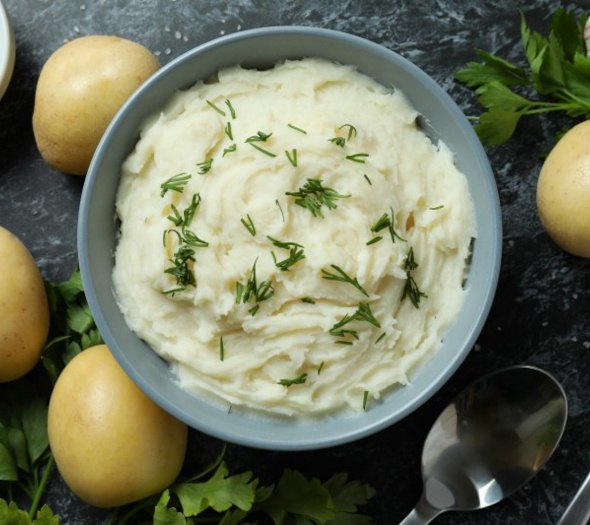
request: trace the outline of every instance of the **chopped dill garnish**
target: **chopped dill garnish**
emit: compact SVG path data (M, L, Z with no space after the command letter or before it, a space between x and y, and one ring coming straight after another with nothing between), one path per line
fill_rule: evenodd
M317 371L317 375L320 375L325 363L326 362L322 361L319 366Z
M427 298L428 296L420 290L415 280L411 274L411 272L419 266L414 257L413 248L410 248L404 263L404 270L406 270L406 280L402 296L402 300L408 297L415 308L419 308L420 302L422 298Z
M226 116L226 113L214 103L208 100L206 100L206 103L213 109L218 113L223 116Z
M289 271L292 266L301 260L305 258L305 256L302 245L292 242L286 242L280 241L269 236L266 237L273 243L273 245L280 248L289 250L289 256L285 259L281 261L277 261L275 254L271 251L272 258L276 266L282 271Z
M285 154L287 158L292 165L293 167L297 167L297 149L292 149L290 153L288 150L285 150Z
M375 344L379 343L386 335L386 333L384 332L382 332L379 337L375 340Z
M289 127L303 134L307 134L307 132L301 128L298 127L294 125L289 123L288 126Z
M372 183L370 179L367 174L363 174L364 178L367 180L368 184L372 186Z
M220 361L224 361L225 354L224 347L223 336L220 336L219 345L219 353Z
M434 207L430 207L429 210L435 211L444 208L444 204L443 206L442 204Z
M344 124L338 128L341 129L348 127L349 128L347 140L349 141L357 135L357 131L355 127L353 125L349 124Z
M167 218L181 231L170 229L164 231L163 242L165 247L168 234L174 233L178 239L178 248L169 261L172 265L164 270L165 273L175 277L177 287L162 293L173 296L177 292L184 290L188 286L196 286L196 279L193 271L192 266L195 261L195 248L204 247L208 247L208 242L201 239L192 231L188 229L193 219L201 200L200 194L194 194L188 207L184 209L182 215L179 211L173 204L170 205L172 212Z
M366 291L360 284L356 278L352 278L347 274L341 268L333 264L329 266L334 269L336 273L329 272L328 270L322 269L322 278L329 280L339 281L351 284L353 286L363 293L365 296L369 297L369 295Z
M232 129L231 122L228 121L224 129L225 133L229 139L233 141L233 134Z
M357 135L357 131L355 127L350 124L344 124L337 129L342 129L348 127L349 129L347 138L337 136L328 140L331 142L338 146L343 148L346 144L346 142L350 140ZM367 155L365 154L356 154L359 155ZM357 161L360 162L365 162L363 161ZM353 158L349 160L354 160Z
M236 304L242 303L246 305L252 298L256 304L248 310L253 317L257 312L259 308L259 303L268 299L274 295L274 289L270 281L263 281L258 284L256 273L256 268L257 258L254 263L248 279L245 285L239 282L236 282Z
M339 344L352 346L353 344L353 342L351 341L343 340L339 340L334 343Z
M295 204L307 209L316 217L324 217L320 207L325 206L329 209L333 209L337 208L336 200L350 197L350 194L340 194L333 189L328 187L323 187L321 179L307 179L307 182L296 192L286 192L286 195L295 196Z
M376 236L366 243L366 245L371 245L376 243L382 240L384 238L381 236Z
M208 159L207 159L203 162L197 164L197 165L200 169L199 170L199 174L202 175L206 174L210 171L212 166L213 160L212 158Z
M301 302L312 304L316 304L316 301L313 299L309 297L305 297L301 299Z
M371 232L376 233L388 228L392 242L395 243L396 238L400 240L405 242L406 240L398 234L395 230L395 218L394 213L392 208L390 208L390 214L383 213L373 226L371 228Z
M229 146L230 147L224 148L223 152L222 157L225 157L226 154L234 152L237 150L237 145L234 143Z
M257 134L249 137L245 140L246 143L261 142L266 142L272 135L272 133L266 133L258 130Z
M366 153L356 153L358 154L347 155L346 158L348 160L359 163L365 163L365 159L370 155Z
M368 401L369 391L364 391L363 396L363 402L362 406L363 410L366 410Z
M230 112L231 118L234 119L236 118L236 114L235 110L232 105L229 99L226 99L225 102Z
M175 175L170 178L160 185L161 191L159 196L164 197L168 190L175 191L179 193L183 192L186 185L191 178L190 174L184 172Z
M334 143L336 146L344 148L342 147L344 147L346 143L346 139L343 137L335 137L330 139L327 141Z
M285 218L283 210L279 201L276 198L275 203L278 207L280 211L283 223L284 221L285 223Z
M247 214L246 219L242 218L241 217L241 222L251 235L254 236L256 235L256 229L254 224L249 214Z
M358 332L355 330L349 328L345 329L343 327L354 321L360 321L367 322L372 325L380 328L380 324L374 316L368 303L360 303L356 311L352 314L347 314L329 330L330 335L337 337L343 337L350 336L357 340L359 339Z
M303 384L306 382L308 375L307 373L304 373L299 376L291 379L279 379L278 384L288 387L298 384Z
M208 247L209 243L201 239L192 231L185 228L182 233L182 238L183 242L184 242L190 246L197 247Z
M257 145L251 142L250 141L249 145L266 155L270 157L276 157L276 154L273 153L268 150Z

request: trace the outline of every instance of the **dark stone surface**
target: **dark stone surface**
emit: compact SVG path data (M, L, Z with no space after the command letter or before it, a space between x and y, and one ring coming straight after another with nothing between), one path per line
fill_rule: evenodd
M66 279L76 265L76 220L83 179L58 173L46 165L37 152L31 127L35 83L43 63L65 40L88 34L116 34L142 43L158 55L163 65L186 50L221 35L263 25L310 25L341 30L373 40L411 59L444 87L467 114L478 114L471 92L453 82L453 73L474 57L474 48L481 48L522 63L517 9L513 1L407 0L394 1L362 0L215 1L31 0L7 0L6 5L13 21L17 42L16 70L6 96L0 103L0 224L18 235L33 253L46 279ZM229 446L226 459L234 472L251 469L266 483L275 482L285 466L325 479L340 470L372 484L378 491L368 510L378 524L398 523L420 496L420 457L423 440L438 413L461 388L484 373L511 364L526 363L545 367L563 383L570 402L570 417L562 443L550 462L530 484L502 503L476 513L450 513L439 518L437 523L528 524L554 524L590 468L590 416L588 399L590 388L590 261L571 256L559 250L543 231L536 215L535 190L542 154L551 147L555 133L572 123L565 118L553 116L527 119L508 145L488 150L500 193L504 227L503 262L498 290L492 311L477 344L457 373L427 404L395 426L353 444L315 452L279 453ZM75 499L55 474L49 487L48 502L68 524L106 524L108 512L91 509ZM187 470L207 462L222 445L217 440L192 432ZM551 12L561 3L551 0L533 0L520 5L531 24L544 31ZM570 4L583 8L587 1Z

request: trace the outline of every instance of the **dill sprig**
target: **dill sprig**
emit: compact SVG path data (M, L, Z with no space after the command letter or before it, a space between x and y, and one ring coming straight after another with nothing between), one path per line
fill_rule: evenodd
M347 154L346 159L354 162L361 163L365 164L365 159L370 156L369 155L368 153L355 153L357 154L348 155Z
M206 103L213 109L218 113L223 116L226 116L226 113L220 108L215 104L209 100L206 100Z
M370 391L364 391L363 396L363 401L362 406L363 410L366 410L368 402L369 392Z
M225 157L226 154L234 152L237 150L237 145L234 143L228 147L223 149L222 157Z
M392 242L395 243L396 238L400 240L405 242L406 240L397 233L395 229L395 219L394 212L392 208L390 208L390 214L383 213L373 226L371 228L371 232L378 233L385 229L388 229ZM376 237L370 240L367 244L371 244L376 241Z
M225 103L229 110L231 118L234 119L236 119L236 113L234 108L231 103L229 99L227 99L226 98Z
M211 170L213 161L212 157L200 163L197 163L197 166L200 168L198 174L203 175L207 173Z
M251 142L250 141L249 145L262 153L270 157L276 157L277 155L266 149Z
M298 384L304 384L306 381L308 377L308 373L304 373L299 376L294 378L288 379L280 379L277 383L281 385L287 387Z
M183 290L188 286L196 286L196 279L192 268L195 261L195 248L204 247L208 247L208 242L201 239L189 228L201 200L200 194L194 194L188 206L184 209L182 215L179 211L172 203L171 206L172 213L167 217L180 231L173 229L165 230L163 240L165 247L168 234L174 233L178 239L178 248L169 261L172 265L164 270L164 273L171 275L175 278L177 286L175 288L162 292L167 295L172 295Z
M274 289L270 281L263 281L259 283L257 280L256 270L257 258L254 263L248 279L245 285L239 282L236 282L236 304L245 304L252 300L255 302L254 306L248 310L253 317L258 311L260 302L267 300L274 295Z
M367 174L363 174L363 176L368 183L368 184L372 186L372 183L370 179Z
M334 273L324 269L321 270L323 279L338 281L350 284L362 292L365 296L369 297L369 295L366 291L360 284L356 278L352 278L338 266L332 264L330 267L334 269L337 273Z
M351 336L357 340L359 339L357 331L349 328L344 330L343 327L354 321L359 321L366 322L376 327L380 328L381 326L378 320L374 316L368 303L360 303L356 311L352 314L345 314L345 316L330 329L329 334L338 337L342 337Z
M386 335L385 331L384 333L383 331L375 341L375 344L379 343Z
M310 304L316 304L316 302L313 298L309 297L304 297L301 299L301 303L302 302Z
M223 338L223 336L220 336L219 345L219 351L220 361L224 361L225 353Z
M179 193L183 192L185 187L191 178L191 175L185 172L182 172L171 177L164 182L160 185L161 191L159 196L164 197L167 191L175 191Z
M290 123L288 123L287 126L294 130L299 132L303 134L307 134L307 131Z
M275 264L281 271L289 271L292 266L301 260L305 258L304 250L302 245L292 242L286 242L280 241L269 236L266 237L273 243L273 245L280 248L289 250L289 256L281 261L277 261L275 254L271 251L272 257Z
M277 198L275 201L275 203L278 207L281 214L282 220L282 222L285 222L285 218L283 210L281 205Z
M292 149L291 152L287 150L285 150L285 154L287 158L292 165L293 167L297 167L298 162L297 157L297 149Z
M349 129L347 138L339 136L329 139L329 142L331 142L338 146L343 148L346 144L346 142L350 140L357 135L357 130L353 125L349 124L344 124L338 128L339 130L348 127Z
M247 143L262 142L266 142L272 135L272 133L266 133L258 130L257 134L249 137L244 141Z
M413 249L411 246L404 262L403 268L406 272L406 280L402 296L402 300L408 297L415 308L419 308L420 302L422 298L427 298L428 296L420 290L414 278L411 273L414 270L419 266L415 259Z
M225 126L224 131L226 135L229 139L233 141L233 133L232 129L231 122L228 121Z
M296 192L286 192L286 195L295 196L295 204L307 209L316 217L324 217L320 207L325 206L329 209L333 209L337 208L336 200L350 197L350 194L341 194L331 188L322 186L322 179L307 179L306 183Z
M256 235L256 229L254 224L249 214L247 214L246 219L242 218L241 217L241 222L251 235L254 236Z

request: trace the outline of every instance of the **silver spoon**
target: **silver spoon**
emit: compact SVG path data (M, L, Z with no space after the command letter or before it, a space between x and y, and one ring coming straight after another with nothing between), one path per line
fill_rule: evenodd
M441 513L450 510L476 510L492 505L509 496L529 481L540 469L553 453L563 433L567 417L567 400L561 385L547 372L531 366L512 366L487 375L474 383L458 395L436 420L425 441L422 457L423 494L416 506L399 525L422 525L428 523Z

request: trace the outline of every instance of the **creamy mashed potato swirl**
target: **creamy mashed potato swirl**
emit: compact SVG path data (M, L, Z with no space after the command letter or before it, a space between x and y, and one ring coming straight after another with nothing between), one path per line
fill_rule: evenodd
M461 308L465 292L463 286L471 240L476 234L473 207L466 179L455 167L452 155L442 142L435 146L416 126L417 113L401 92L384 87L350 67L316 59L285 62L268 71L245 70L237 66L220 71L217 79L178 93L163 110L144 124L139 142L124 164L116 205L121 224L113 281L120 307L131 329L162 357L169 361L182 387L235 406L285 415L319 415L347 409L366 410L390 388L408 383L408 372L434 352ZM316 211L318 196L326 199Z

